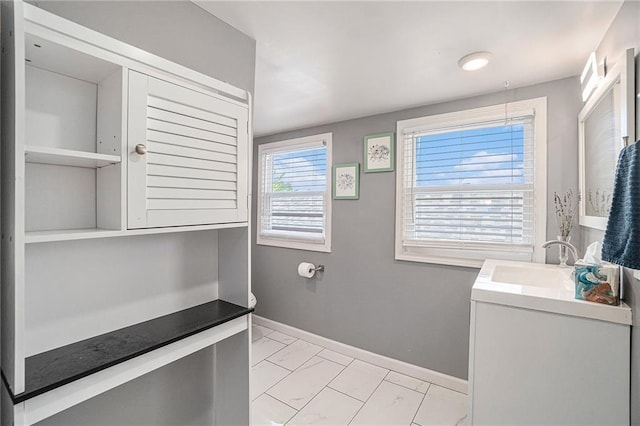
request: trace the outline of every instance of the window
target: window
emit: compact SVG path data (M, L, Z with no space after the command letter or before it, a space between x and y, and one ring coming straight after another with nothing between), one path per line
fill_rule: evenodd
M544 250L539 247L546 237L546 97L519 102L401 121L397 123L398 147L396 206L396 259L477 267L487 258L527 261L544 261Z
M259 168L259 190L257 244L319 251L330 252L331 208L331 159L332 133L323 134L261 145L258 148Z

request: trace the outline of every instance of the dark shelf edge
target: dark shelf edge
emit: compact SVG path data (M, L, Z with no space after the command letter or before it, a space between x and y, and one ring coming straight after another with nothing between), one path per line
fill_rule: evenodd
M0 375L4 384L13 403L15 405L38 396L65 385L135 358L200 333L254 312L255 308L246 308L236 305L240 308L237 312L214 324L209 324L191 332L178 336L174 338L165 340L124 357L102 364L98 367L87 370L51 384L31 391L26 391L22 393L15 395L2 369ZM108 335L108 332L103 335Z

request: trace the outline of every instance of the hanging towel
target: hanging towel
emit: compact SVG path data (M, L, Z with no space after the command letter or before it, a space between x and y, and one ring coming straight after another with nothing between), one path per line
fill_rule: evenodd
M640 140L623 149L619 157L615 177L612 202L602 248L601 258L606 261L634 269L640 269Z

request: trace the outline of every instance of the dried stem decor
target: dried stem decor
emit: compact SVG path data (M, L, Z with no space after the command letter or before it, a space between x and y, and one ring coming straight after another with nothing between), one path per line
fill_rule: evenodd
M573 192L571 189L562 195L562 196L554 192L554 199L556 219L559 229L561 237L565 240L568 238L571 233L573 227L575 214L576 214L578 203L580 196L575 197Z
M608 217L610 211L612 199L612 191L604 189L597 188L595 192L591 189L588 190L588 199L591 206L596 216L601 217Z

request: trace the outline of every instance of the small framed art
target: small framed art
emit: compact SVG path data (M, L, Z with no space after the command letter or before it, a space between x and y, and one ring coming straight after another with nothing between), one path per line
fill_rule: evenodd
M345 163L343 164L337 164L333 166L333 199L359 199L359 170L360 166L359 163Z
M382 134L378 134L365 136L364 141L364 173L394 171L394 133L384 133Z

